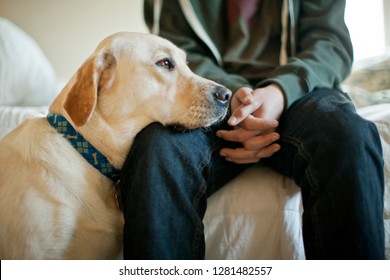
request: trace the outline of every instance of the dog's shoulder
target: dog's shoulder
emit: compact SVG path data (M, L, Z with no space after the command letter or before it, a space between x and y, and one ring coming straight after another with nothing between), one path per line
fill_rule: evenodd
M0 142L0 157L3 161L5 157L16 157L20 156L22 160L31 161L36 161L38 157L42 156L42 150L48 150L54 141L59 141L61 137L55 133L45 118L32 118L25 120L17 127L3 138Z

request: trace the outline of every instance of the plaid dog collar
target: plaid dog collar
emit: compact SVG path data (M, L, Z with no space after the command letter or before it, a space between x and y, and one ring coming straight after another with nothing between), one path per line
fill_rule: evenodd
M85 140L83 136L76 131L66 118L60 115L50 113L47 115L47 119L51 126L55 129L67 139L71 144L89 163L103 174L112 180L116 182L119 178L120 171L111 165L106 157L102 154L87 141Z

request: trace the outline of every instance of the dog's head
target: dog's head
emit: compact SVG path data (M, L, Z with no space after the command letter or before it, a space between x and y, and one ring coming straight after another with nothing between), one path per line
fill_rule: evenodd
M165 125L177 124L189 129L210 125L224 117L232 93L227 89L211 81L194 74L187 65L185 53L170 42L154 35L122 32L112 35L101 42L94 53L80 68L72 80L63 91L59 102L52 108L59 108L58 103L67 114L71 122L78 128L88 123L93 116L98 114L109 125L113 126L124 125L134 118L144 118L143 122L159 122Z

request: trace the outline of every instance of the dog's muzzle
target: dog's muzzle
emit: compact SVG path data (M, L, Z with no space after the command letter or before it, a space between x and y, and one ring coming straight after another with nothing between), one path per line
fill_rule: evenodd
M205 97L192 103L186 114L177 122L169 125L173 127L176 131L182 131L199 128L200 127L207 127L222 120L226 116L232 95L231 91L225 87L216 84L213 88L208 88L207 96L203 96Z

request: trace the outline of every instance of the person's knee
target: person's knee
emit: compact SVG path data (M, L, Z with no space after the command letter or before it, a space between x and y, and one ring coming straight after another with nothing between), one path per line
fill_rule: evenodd
M307 113L311 114L317 118L322 117L326 118L334 116L335 118L339 118L338 114L348 113L355 112L354 104L343 94L337 90L333 89L324 88L320 88L313 91L314 92L309 93L300 100L298 101L296 105L299 111L307 112Z
M132 162L132 164L136 163L138 165L144 163L148 165L150 164L159 162L163 164L180 164L190 162L196 164L206 156L210 143L210 138L201 130L195 130L183 132L179 132L172 128L164 126L158 123L153 123L142 130L136 137L131 148L126 161L127 163Z
M318 131L322 136L319 140L324 149L326 147L330 148L333 146L330 150L334 150L345 155L347 154L351 156L355 153L361 155L370 149L376 149L380 148L380 140L378 132L375 125L371 122L363 118L354 110L347 110L341 107L331 111L321 110L317 112L314 119L318 126Z
M171 147L170 143L175 142L175 133L168 128L163 126L159 123L152 123L143 129L135 138L129 153L130 156L140 157L144 157L149 154L155 158L159 157L165 151Z
M312 143L312 146L323 151L328 150L333 151L339 155L344 152L349 154L364 151L368 148L377 150L380 149L380 140L378 132L375 125L367 120L358 115L351 101L346 98L343 94L333 89L318 89L304 97L293 105L284 117L286 124L291 124L292 119L294 123L298 123L303 134L302 136L308 143ZM293 129L286 127L287 135L291 133L294 135ZM283 119L281 123L283 126Z

